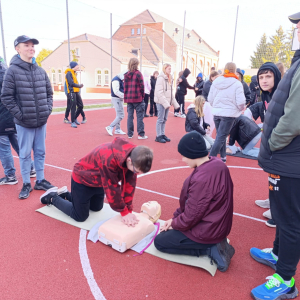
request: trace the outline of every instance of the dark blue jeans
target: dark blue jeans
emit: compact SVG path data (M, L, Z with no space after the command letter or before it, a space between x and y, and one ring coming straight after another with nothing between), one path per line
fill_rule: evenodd
M215 141L210 152L210 156L217 156L219 152L221 157L222 158L226 158L226 139L230 132L235 120L236 119L232 117L214 116L214 122L216 127L216 131L217 133Z

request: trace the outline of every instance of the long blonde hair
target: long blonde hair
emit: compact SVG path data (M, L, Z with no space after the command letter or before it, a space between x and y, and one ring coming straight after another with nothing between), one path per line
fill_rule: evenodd
M198 117L204 117L203 108L203 102L204 104L206 100L205 99L203 96L197 96L194 101L195 109L195 111Z
M131 58L128 64L128 68L129 72L133 71L138 69L139 61L137 58Z
M163 72L167 77L168 75L168 80L171 86L172 82L172 78L171 74L167 74L166 71L167 68L170 67L171 67L171 65L167 63L163 65Z

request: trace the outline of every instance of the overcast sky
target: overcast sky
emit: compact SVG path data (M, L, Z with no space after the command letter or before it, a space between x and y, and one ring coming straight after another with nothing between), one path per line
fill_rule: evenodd
M186 27L194 30L209 44L217 51L220 50L220 69L227 61L231 61L236 17L237 5L239 5L239 12L234 60L240 68L246 68L250 66L250 57L264 32L270 37L281 24L285 30L291 29L292 25L286 17L300 11L299 1L293 0L244 0L240 1L234 0L172 0L79 0L69 0L70 30L70 38L85 33L109 37L110 29L109 13L113 12L113 27L114 31L123 23L146 9L150 10L174 22L183 25L184 10L186 10ZM15 53L13 42L16 37L23 34L40 39L40 44L37 48L36 55L41 48L48 48L52 50L59 46L62 41L67 38L66 0L2 0L2 9L5 41L7 60L9 61ZM0 47L0 55L3 55L1 40Z

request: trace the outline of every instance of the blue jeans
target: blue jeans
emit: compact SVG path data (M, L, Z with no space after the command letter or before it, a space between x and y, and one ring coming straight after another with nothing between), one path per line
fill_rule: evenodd
M13 177L15 174L16 169L15 169L14 165L13 154L12 156L11 145L18 155L19 149L18 145L17 134L10 134L8 135L1 135L0 138L0 158L4 171L5 176Z
M261 149L257 148L254 148L255 146L259 141L261 137L262 133L261 131L259 134L252 139L249 143L242 151L243 154L255 157L258 157L259 151Z
M16 126L18 137L19 153L20 165L23 183L30 183L31 158L31 152L33 149L34 157L34 163L36 171L37 180L43 180L44 178L45 147L46 129L46 124L42 126L37 128L28 128L17 125Z
M221 158L226 158L226 139L230 132L235 120L236 119L232 117L214 116L214 121L216 128L216 132L217 132L215 141L210 152L210 156L217 156L219 152L221 156Z

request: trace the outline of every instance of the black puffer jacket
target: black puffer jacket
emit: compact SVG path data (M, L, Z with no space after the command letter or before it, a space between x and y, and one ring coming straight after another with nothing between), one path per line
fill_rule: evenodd
M252 113L253 118L255 121L260 117L262 123L264 122L265 108L263 104L263 102L257 102L249 107L249 108Z
M0 98L0 135L5 135L12 134L16 133L16 130L12 115L10 113L2 103ZM5 70L1 69L0 70L0 90L1 90L3 81L4 73L5 75Z
M189 85L187 78L191 72L190 71L190 70L186 68L184 71L182 77L181 75L182 82L180 82L178 87L177 89L177 93L179 94L186 95L187 93L187 89L194 89L194 87Z
M260 90L257 80L257 75L255 75L251 77L251 82L249 87L250 87L251 96L251 100L249 104L249 105L253 105L255 102L258 96L259 98L260 94Z
M24 61L17 55L12 58L10 66L7 71L4 78L2 90L2 97L1 95L2 102L14 117L14 122L21 126L31 128L37 128L47 123L47 120L52 111L53 99L53 94L50 82L46 73L46 72L35 63L31 64Z
M207 122L206 124L203 116L203 127L200 126L200 117L197 116L194 106L191 105L188 109L188 112L186 116L185 124L185 128L186 132L190 132L194 130L195 130L201 134L201 135L205 135L206 133L205 128L206 130L208 126L210 126Z
M197 80L194 85L195 88L198 88L198 90L195 90L195 93L196 97L202 95L204 84L204 82L202 78L201 79L200 81Z
M154 99L154 95L155 87L157 79L153 76L151 76L150 79L151 89L150 94L150 98L153 99Z
M235 145L235 141L237 141L241 148L244 149L254 137L255 137L261 132L261 128L252 120L242 115L240 117L236 118L233 126L230 132L229 146Z
M207 80L204 84L204 85L203 89L202 94L206 100L207 101L208 96L212 83L210 80Z

